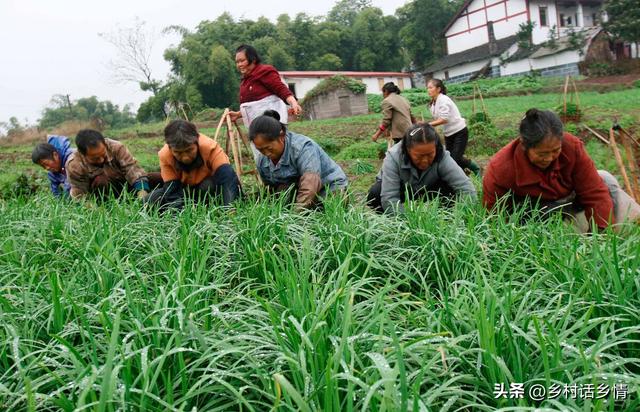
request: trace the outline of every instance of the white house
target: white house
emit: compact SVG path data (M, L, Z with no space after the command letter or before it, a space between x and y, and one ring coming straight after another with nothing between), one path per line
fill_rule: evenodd
M482 74L488 77L495 77L522 74L537 70L543 75L579 74L579 63L587 59L592 48L601 55L614 52L602 47L606 39L599 24L602 15L601 8L604 0L466 0L444 30L447 55L424 70L425 76L445 79L451 82L465 81ZM531 23L532 29L529 40L531 45L524 50L518 46L517 35L521 24ZM584 44L578 50L572 42L572 32L580 32L584 37ZM637 47L634 52L629 57L637 57ZM550 45L549 39L555 39L555 45ZM600 47L594 47L599 42Z
M412 87L411 82L411 74L400 72L366 72L344 71L281 71L280 74L284 83L287 84L298 100L301 99L323 79L337 75L341 75L353 78L361 81L367 86L366 93L377 94L381 94L381 89L384 84L388 82L393 82L402 90Z

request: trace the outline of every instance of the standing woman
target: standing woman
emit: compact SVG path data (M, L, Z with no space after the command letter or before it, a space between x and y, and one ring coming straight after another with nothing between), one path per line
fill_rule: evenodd
M393 82L387 82L382 88L383 100L381 105L383 117L383 120L375 134L371 137L375 143L380 135L390 129L390 135L393 140L394 144L400 141L408 128L412 125L411 107L409 101L400 95L401 91Z
M431 100L428 106L431 112L433 120L428 123L434 127L442 125L445 138L446 147L455 161L463 170L468 169L477 175L481 172L478 165L463 156L468 142L468 130L465 119L461 115L455 103L446 94L446 87L442 81L434 78L428 81L427 90Z
M297 209L313 208L319 204L328 192L340 192L345 190L347 186L347 177L338 164L329 157L320 146L307 136L287 131L286 125L280 123L278 113L272 110L267 110L263 115L256 118L252 123L249 130L249 137L258 152L256 159L257 168L264 183L269 189L275 192L285 191L292 187L296 194L295 204Z
M240 112L230 112L231 120L234 121L241 117L248 129L253 119L261 115L266 110L277 110L283 123L287 124L287 109L285 102L290 105L293 113L299 115L303 110L290 90L282 80L278 72L273 66L262 63L255 48L249 45L242 44L236 50L235 63L242 76L239 93Z

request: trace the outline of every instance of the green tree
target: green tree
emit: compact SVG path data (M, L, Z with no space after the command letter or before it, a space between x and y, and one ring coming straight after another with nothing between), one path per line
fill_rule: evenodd
M397 10L396 15L399 20L399 32L400 42L405 54L405 65L409 67L423 68L439 57L445 54L445 41L442 33L444 29L454 15L463 0L413 0Z
M342 67L342 62L340 58L336 54L328 53L316 59L310 64L309 68L312 70L340 70Z
M636 0L607 0L604 5L604 9L608 15L608 20L604 25L605 29L618 39L636 43L640 42L640 3Z
M265 62L272 65L277 69L282 71L287 70L291 70L295 68L295 62L291 55L286 51L284 47L278 44L274 44L274 45L270 47L267 53L265 58Z
M327 15L327 21L334 22L342 26L351 27L354 23L357 16L364 9L372 7L372 3L371 0L338 0Z

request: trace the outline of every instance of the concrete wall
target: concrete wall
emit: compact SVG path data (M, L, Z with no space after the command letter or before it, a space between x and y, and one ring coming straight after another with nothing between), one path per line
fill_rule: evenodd
M368 105L365 93L356 95L349 90L345 89L338 89L326 94L316 97L309 104L310 109L308 114L310 119L315 120L340 117L344 117L368 113Z

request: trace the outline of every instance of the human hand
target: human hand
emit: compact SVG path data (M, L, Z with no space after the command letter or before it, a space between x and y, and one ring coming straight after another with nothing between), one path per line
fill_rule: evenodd
M137 198L143 200L147 197L149 193L145 190L139 190L137 193Z
M291 106L293 111L293 114L298 115L302 113L302 108L296 100Z
M238 119L242 118L242 115L240 111L229 111L229 115L230 119L232 122L236 122Z
M371 138L373 142L377 142L377 141L379 137L379 133L375 133L372 137L373 138Z

